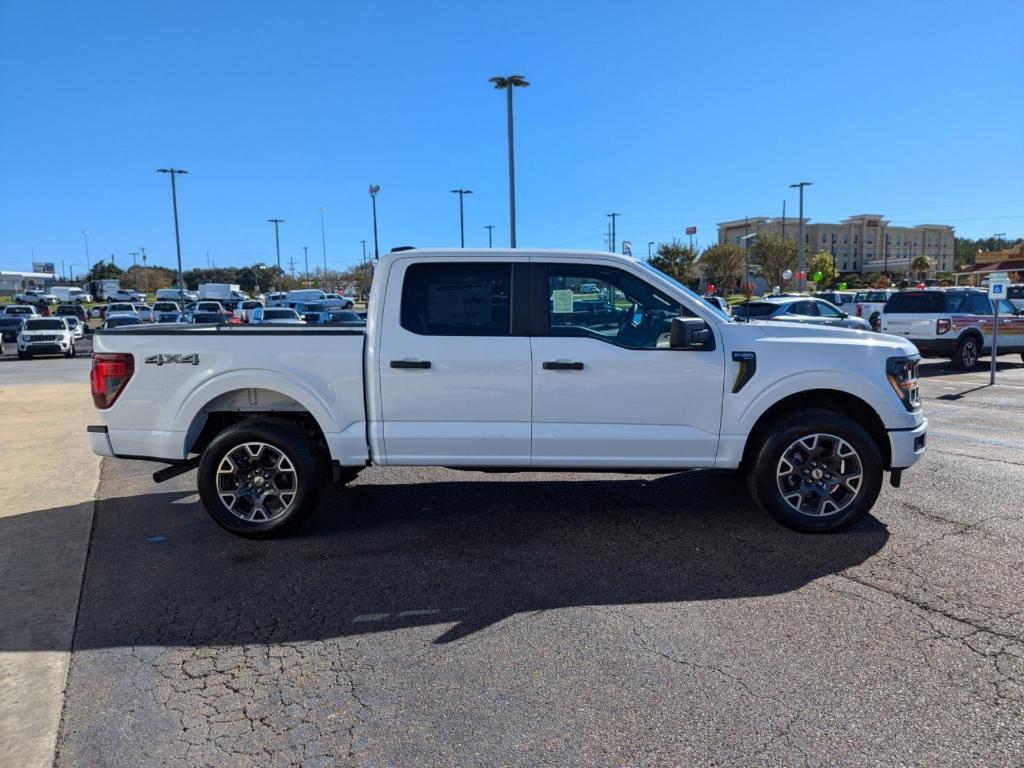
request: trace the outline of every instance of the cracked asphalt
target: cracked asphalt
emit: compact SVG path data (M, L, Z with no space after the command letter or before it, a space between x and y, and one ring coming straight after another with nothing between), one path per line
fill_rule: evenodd
M652 477L581 474L496 475L427 469L373 469L330 497L294 539L266 542L238 540L216 527L197 504L192 474L155 486L151 464L104 462L57 753L57 766L705 766L1021 766L1024 753L1024 364L1006 355L995 388L983 387L988 372L954 375L940 363L925 363L922 390L931 425L929 453L896 490L886 485L872 516L840 535L808 536L787 531L755 511L734 476L699 473Z

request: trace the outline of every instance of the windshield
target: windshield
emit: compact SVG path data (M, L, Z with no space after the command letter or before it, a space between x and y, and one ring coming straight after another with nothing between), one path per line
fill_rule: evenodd
M140 318L131 316L125 317L112 317L107 320L107 328L115 328L120 326L135 325L143 324Z
M698 295L682 283L666 274L648 263L643 261L637 261L636 263L646 270L655 274L666 280L689 297L693 299L695 303L701 304L707 308L720 319L725 322L734 322L733 318L724 312L719 308L707 302L702 301Z
M57 319L44 319L40 320L28 320L25 326L25 330L65 330L66 328L63 320Z

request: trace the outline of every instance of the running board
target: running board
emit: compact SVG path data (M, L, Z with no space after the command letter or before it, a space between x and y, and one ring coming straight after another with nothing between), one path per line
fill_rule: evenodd
M197 468L198 468L202 457L198 456L197 457L176 463L170 465L153 473L153 481L156 483L161 483Z

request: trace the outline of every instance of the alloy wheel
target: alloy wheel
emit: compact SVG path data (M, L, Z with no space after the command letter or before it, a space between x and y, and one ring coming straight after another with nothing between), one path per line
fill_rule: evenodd
M262 442L248 442L236 446L229 450L220 461L216 474L216 487L218 495L227 510L240 519L249 522L264 522L276 519L287 513L294 504L298 487L298 473L292 460L276 446Z
M783 453L778 463L776 477L778 490L788 506L798 513L819 517L838 513L850 506L861 492L864 477L861 459L855 448L847 441L835 435L823 433L814 433L800 438L791 444Z

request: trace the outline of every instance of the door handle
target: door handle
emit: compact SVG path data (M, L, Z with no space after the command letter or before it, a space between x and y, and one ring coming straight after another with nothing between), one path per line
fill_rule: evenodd
M542 363L542 368L545 370L574 370L578 371L584 369L584 365L582 362L572 361L547 361Z
M390 363L390 367L394 369L431 369L431 361L409 360L392 360Z

